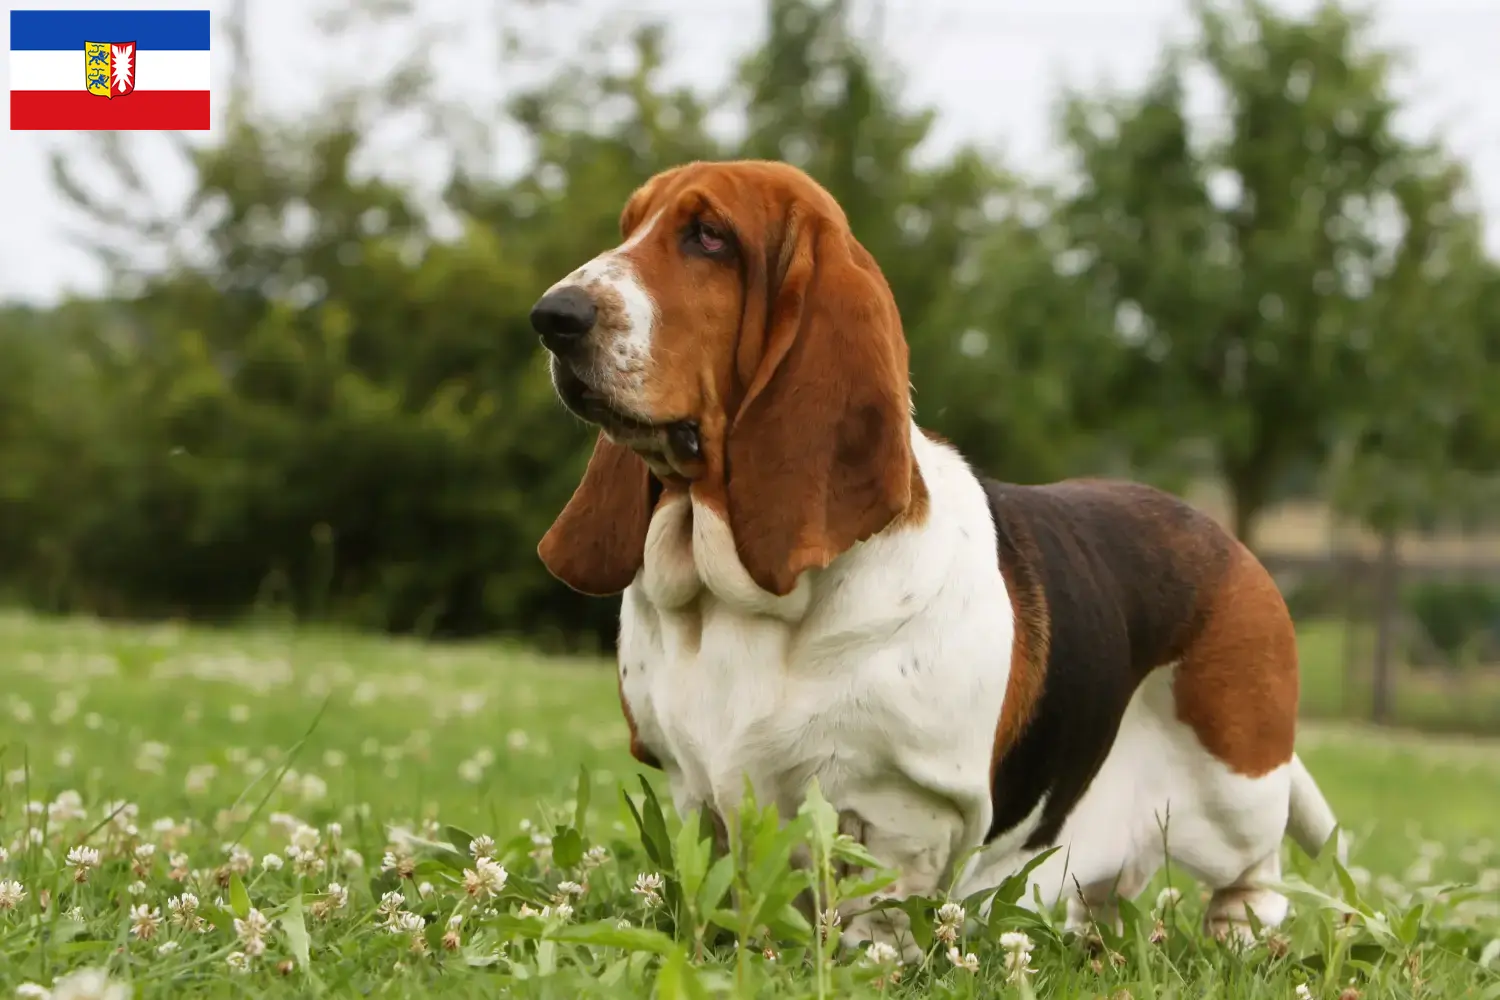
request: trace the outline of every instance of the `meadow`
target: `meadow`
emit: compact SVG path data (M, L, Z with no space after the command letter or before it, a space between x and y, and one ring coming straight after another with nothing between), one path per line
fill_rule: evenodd
M1124 933L1106 925L1083 937L1062 934L1060 914L1021 909L1019 883L1003 887L986 919L974 898L910 906L927 960L902 966L878 950L841 955L822 918L809 922L790 903L811 884L821 913L835 898L857 894L859 876L834 877L835 862L861 859L858 849L837 837L818 798L784 825L768 812L750 812L729 856L715 857L696 822L682 825L628 756L612 672L596 661L547 658L508 643L433 645L270 626L226 631L44 619L0 613L0 996L83 998L178 996L631 996L1248 997L1500 997L1500 745L1307 721L1298 743L1353 840L1348 869L1285 847L1294 918L1252 946L1216 942L1198 933L1203 897L1181 873L1168 871L1124 913ZM1332 664L1311 636L1304 657L1308 692L1327 691ZM810 849L812 872L794 870L787 859L797 843Z

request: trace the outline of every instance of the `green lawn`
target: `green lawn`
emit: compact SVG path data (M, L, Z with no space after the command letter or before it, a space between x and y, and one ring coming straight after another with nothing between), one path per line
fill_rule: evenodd
M1161 942L1151 941L1157 918L1145 913L1139 935L1090 943L1060 938L1048 919L1005 913L983 924L970 907L960 954L975 953L978 972L954 965L939 944L925 966L892 972L865 959L817 955L812 933L781 905L799 883L770 831L749 846L749 864L711 863L694 838L656 827L628 755L611 672L595 662L546 659L503 645L439 647L326 633L110 626L0 614L0 848L0 997L80 968L100 968L141 996L220 995L668 996L969 995L1287 997L1306 982L1314 995L1336 996L1353 976L1364 996L1500 996L1500 850L1500 748L1480 743L1426 739L1307 724L1302 753L1355 838L1350 875L1362 901L1345 931L1331 899L1299 898L1296 919L1268 942L1240 955L1196 935L1197 892L1163 915ZM465 887L487 873L469 855L469 838L491 836L508 878L498 897ZM1031 973L1008 983L1002 933L1023 930L1032 941ZM1318 888L1345 899L1329 863L1314 865L1287 847L1291 868ZM806 837L817 858L839 851L809 814L786 835ZM100 863L79 883L66 854L81 843L100 849ZM172 922L171 899L196 894L201 930ZM669 906L631 890L639 874L661 873ZM413 879L379 871L392 845L411 855ZM1326 666L1304 647L1311 691L1326 681ZM623 781L644 818L645 837L617 790ZM1444 896L1423 888L1456 880L1476 887ZM402 892L397 914L379 912L380 894ZM577 800L581 765L590 778L583 810ZM291 840L309 849L300 863L285 852Z

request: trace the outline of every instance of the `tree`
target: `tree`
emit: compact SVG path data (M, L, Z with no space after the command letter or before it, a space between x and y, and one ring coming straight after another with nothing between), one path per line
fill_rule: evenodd
M1353 424L1385 407L1386 371L1420 369L1435 387L1457 377L1476 331L1472 322L1457 323L1435 337L1432 328L1467 308L1437 296L1423 268L1398 262L1419 259L1414 241L1449 244L1466 223L1439 154L1396 137L1387 83L1391 57L1365 43L1365 20L1326 2L1304 19L1278 14L1259 0L1217 4L1195 3L1200 37L1190 49L1169 52L1150 84L1139 95L1067 100L1062 124L1081 176L1064 214L1088 279L1114 318L1106 336L1124 355L1107 396L1129 430L1136 458L1147 461L1178 451L1186 440L1205 445L1232 498L1234 529L1246 541L1284 478L1302 468L1320 465ZM1222 135L1190 130L1184 105L1186 76L1205 68L1224 90L1228 114ZM1424 324L1399 320L1426 315Z
M848 4L839 0L769 0L767 41L742 62L734 94L746 111L747 131L735 151L738 156L786 160L806 170L840 202L855 234L881 265L897 302L910 349L914 395L919 421L956 443L981 469L1010 478L1046 478L1072 469L1074 417L1066 351L1051 349L1067 342L1077 318L1077 300L1055 268L1056 243L1045 198L973 148L960 148L947 158L918 157L936 119L933 110L903 107L899 76L851 29Z

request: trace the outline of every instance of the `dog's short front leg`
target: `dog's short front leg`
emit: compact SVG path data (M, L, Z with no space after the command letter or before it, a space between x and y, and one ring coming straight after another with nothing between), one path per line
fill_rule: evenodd
M942 893L952 859L952 846L962 825L957 816L948 817L929 809L884 816L885 822L875 822L857 812L841 812L839 829L861 843L872 856L897 873L895 881L874 893L841 902L839 910L842 921L841 943L846 948L859 949L876 942L896 948L905 964L920 962L923 952L912 936L909 916L897 908L871 909L883 901L919 896L933 899Z

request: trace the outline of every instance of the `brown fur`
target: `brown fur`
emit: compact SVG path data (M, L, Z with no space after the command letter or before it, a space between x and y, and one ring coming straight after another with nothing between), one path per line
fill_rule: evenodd
M1034 541L1027 534L1018 536L1016 545L1002 550L1002 574L1006 580L1014 622L1014 631L1010 672L992 751L991 768L992 781L1000 761L1020 737L1022 731L1034 713L1043 688L1049 655L1050 625L1045 593L1039 578L1033 567L1039 558Z
M1265 568L1241 544L1216 590L1207 599L1203 626L1185 650L1173 689L1178 717L1192 729L1207 750L1237 773L1252 777L1263 775L1292 758L1299 691L1298 658L1294 628L1282 596Z
M620 592L631 583L643 564L644 545L651 514L651 476L644 462L632 451L613 442L600 432L583 476L570 501L539 543L538 554L550 572L567 585L587 595L602 596Z
M907 350L893 296L874 260L854 238L838 204L804 173L781 163L693 163L655 176L632 196L621 215L624 237L651 219L652 229L629 253L631 265L657 305L646 417L655 423L696 420L704 457L690 477L693 496L725 510L741 560L754 581L771 593L788 594L803 570L828 565L838 554L899 520L908 524L925 518L926 494L910 450ZM576 497L543 542L542 558L559 578L589 593L618 592L640 567L645 534L634 522L648 473L642 460L612 456L590 467ZM712 259L684 251L682 234L694 219L706 220L734 237L736 260ZM609 566L586 572L579 564L603 556Z
M985 481L998 538L1000 567L1011 596L1015 627L1011 672L992 751L993 837L1024 819L1046 797L1040 824L1028 846L1045 842L1056 833L1107 757L1130 699L1149 672L1176 662L1175 691L1179 715L1209 751L1239 773L1256 776L1290 759L1296 706L1296 661L1292 625L1273 582L1251 554L1208 517L1171 495L1134 482L1073 480L1034 488Z

